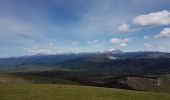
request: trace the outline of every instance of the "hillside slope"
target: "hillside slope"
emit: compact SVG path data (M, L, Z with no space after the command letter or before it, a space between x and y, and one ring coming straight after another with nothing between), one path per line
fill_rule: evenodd
M48 71L50 72L42 72L18 73L4 74L0 74L0 83L10 84L19 83L24 83L43 84L56 84L75 85L95 86L102 87L117 88L121 89L136 90L151 92L157 92L166 93L170 93L170 84L169 86L170 80L170 74L151 75L135 76L127 76L115 77L110 75L112 74L105 75L101 73L93 73L73 72L64 72L58 71L54 72Z
M129 86L134 88L132 89L146 91L150 91L163 92L170 93L170 84L169 86L170 80L170 75L166 74L168 75L159 75L155 77L128 77L123 83L128 85Z
M170 94L157 93L145 92L133 91L117 89L103 88L91 87L83 86L65 85L53 85L45 84L47 85L41 84L0 84L0 100L170 100Z

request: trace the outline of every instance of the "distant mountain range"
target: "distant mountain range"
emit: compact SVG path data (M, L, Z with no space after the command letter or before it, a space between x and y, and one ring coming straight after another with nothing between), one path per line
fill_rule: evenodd
M95 71L118 71L127 70L134 71L131 69L135 69L137 70L141 68L142 68L145 72L146 68L149 73L155 68L157 68L156 71L160 70L167 71L165 70L170 71L170 53L160 52L124 52L120 50L111 50L111 51L87 53L72 53L53 55L40 55L26 56L16 57L4 58L0 58L0 71L34 71L55 70L74 70ZM152 69L147 69L148 68L150 68Z

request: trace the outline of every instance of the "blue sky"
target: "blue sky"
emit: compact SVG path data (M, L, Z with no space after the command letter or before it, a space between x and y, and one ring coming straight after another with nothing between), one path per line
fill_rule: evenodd
M105 51L115 49L120 49L124 51L157 51L170 52L170 5L170 0L104 0L0 0L0 57L12 56L16 56L38 54L52 54L70 52L88 52Z

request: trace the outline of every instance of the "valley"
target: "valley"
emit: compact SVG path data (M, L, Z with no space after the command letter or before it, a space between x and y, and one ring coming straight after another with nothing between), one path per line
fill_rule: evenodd
M59 99L66 100L70 98L74 100L79 99L83 100L87 99L91 100L95 99L108 100L116 99L121 100L143 100L146 95L149 99L147 100L168 100L170 95L170 69L169 65L170 59L170 54L166 53L156 52L140 52L128 53L120 52L116 53L110 52L106 52L102 53L90 53L63 55L43 55L9 58L1 58L0 61L1 68L0 81L0 89L3 90L0 96L3 100L9 100L14 96L19 100L24 97L20 95L26 96L28 100L36 98L38 99L45 98L52 100L55 99ZM39 97L44 93L45 97ZM49 97L53 94L56 94L56 96ZM111 56L117 59L110 59ZM95 95L95 91L103 91L101 92L97 92ZM29 95L21 94L25 92ZM39 95L34 95L34 92L38 94ZM86 95L91 95L87 98ZM72 92L72 95L68 94ZM88 94L82 94L86 92ZM31 93L30 91L35 91ZM68 91L73 91L69 93ZM9 94L7 93L9 90Z

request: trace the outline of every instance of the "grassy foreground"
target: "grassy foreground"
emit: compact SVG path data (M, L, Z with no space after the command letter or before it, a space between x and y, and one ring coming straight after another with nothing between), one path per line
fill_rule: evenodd
M170 94L158 93L145 92L133 91L117 89L106 88L92 87L87 86L69 85L65 85L41 84L0 84L0 100L170 100Z

